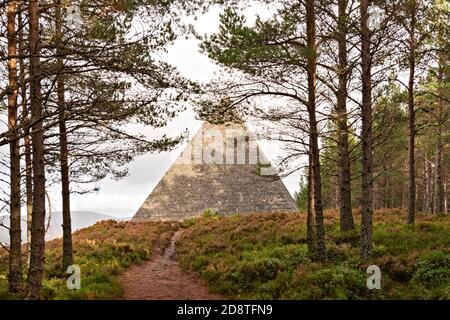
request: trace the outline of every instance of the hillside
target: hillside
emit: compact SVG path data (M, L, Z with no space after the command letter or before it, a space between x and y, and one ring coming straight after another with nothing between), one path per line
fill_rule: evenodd
M168 222L145 222L141 223L121 222L111 220L100 222L91 227L74 232L73 236L75 263L81 268L82 289L77 291L70 291L66 288L65 273L61 270L62 252L62 240L58 239L46 243L46 264L44 286L44 299L115 299L122 296L122 288L116 277L132 264L137 264L151 257L154 244L165 233L172 234L179 225ZM6 295L7 285L6 280L8 261L5 253L0 247L0 298L13 298ZM169 240L165 239L163 245L167 245Z
M44 299L119 299L124 297L124 288L118 277L128 268L134 265L125 279L135 279L134 274L140 272L153 279L158 279L162 274L148 275L152 271L163 272L167 267L176 268L165 259L164 265L157 265L160 258L167 255L163 249L176 250L176 257L191 282L194 276L208 286L211 293L234 299L450 299L450 215L418 215L416 225L410 226L404 224L405 211L392 209L376 211L374 217L374 257L370 264L378 265L382 272L382 290L368 290L366 286L368 263L359 260L359 237L356 233L340 234L338 212L328 210L325 214L328 261L324 263L312 262L307 253L305 215L283 213L243 215L220 217L209 212L198 218L187 220L181 224L168 222L146 222L142 223L105 221L74 233L75 262L82 269L82 289L78 291L66 290L64 274L59 267L61 259L61 239L55 240L47 243ZM0 298L6 298L6 278L7 264L6 255L0 253ZM141 290L155 288L153 283L139 286ZM146 261L153 257L150 268L145 269ZM177 292L166 283L166 291ZM355 220L359 222L359 214L355 213ZM177 229L179 236L172 237ZM156 243L158 250L153 252Z

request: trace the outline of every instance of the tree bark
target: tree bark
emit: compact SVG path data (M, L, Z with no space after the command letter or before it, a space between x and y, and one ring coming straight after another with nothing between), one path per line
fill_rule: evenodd
M449 204L448 202L449 198L448 181L449 180L448 175L448 171L446 171L444 177L444 213L449 213Z
M427 186L426 184L427 193L426 212L432 213L433 211L433 183L432 179L433 173L431 162L427 160L426 163L427 168L426 173L426 180Z
M307 237L308 251L311 257L316 257L316 252L314 224L314 212L313 185L313 181L312 162L312 158L310 154L309 157L308 179L307 212Z
M434 208L435 206L434 212L439 214L444 212L444 186L443 181L442 158L443 151L442 134L442 127L438 124L437 131L436 153L435 162L435 189Z
M63 240L63 248L62 267L65 271L69 266L73 265L73 255L72 232L71 222L70 201L70 185L69 176L68 153L68 146L66 124L65 119L66 115L65 98L64 61L63 59L64 53L62 47L62 14L61 1L57 0L55 9L57 48L57 64L58 68L57 83L57 90L59 113L58 112L59 120L60 160L61 183L62 191Z
M337 96L338 137L339 161L340 168L339 177L339 200L340 222L340 230L344 232L356 229L355 228L352 212L351 193L351 181L350 160L348 136L347 96L348 74L347 39L347 16L346 14L347 0L339 0L338 5L338 30L339 70L339 77L338 75L339 84Z
M21 92L21 97L22 117L25 127L28 128L29 124L29 111L27 105L27 90L24 58L25 54L24 28L25 28L22 15L23 3L21 3L18 15L18 37L19 45L18 43L19 53L19 77ZM27 247L28 265L29 267L30 254L31 232L32 204L32 157L31 142L28 130L26 129L27 133L24 137L25 171L26 206L27 218Z
M20 164L20 147L18 139L11 139L10 146L10 239L9 262L9 293L15 293L20 292L23 286L22 267L21 257L22 253L21 246L21 194L20 183L21 179ZM7 26L8 54L9 58L7 63L8 67L8 128L12 138L18 134L17 129L18 101L17 53L17 36L16 31L17 1L10 1L7 5Z
M391 208L395 208L395 200L394 191L392 187L390 185L389 190L389 192L391 196L387 198L389 198L389 207ZM389 164L389 172L392 172L393 168L392 170L392 164Z
M315 224L316 248L316 258L320 261L326 260L326 252L324 234L323 211L322 201L320 159L320 154L318 141L319 137L316 116L316 71L317 67L316 58L317 47L316 42L315 11L315 5L314 0L309 0L305 1L306 7L307 46L308 46L307 68L308 72L308 108L310 131L310 151L312 159L313 185L314 202Z
M30 105L32 121L36 120L32 127L33 174L33 203L31 233L31 241L30 262L28 278L28 299L40 299L43 278L44 268L45 238L45 173L44 150L44 137L42 120L43 109L42 105L41 88L40 51L41 53L40 27L39 22L40 18L39 5L38 0L30 0L28 4L29 24L29 29L30 79Z
M443 152L442 132L443 114L443 104L442 91L438 99L437 110L437 118L438 124L436 130L436 144L435 167L435 186L434 209L435 213L444 213L444 195L443 172L442 164ZM439 62L438 79L440 86L443 81L443 63L442 61Z
M408 59L409 65L408 98L408 128L409 132L408 149L408 189L407 222L409 224L414 224L415 220L416 201L415 162L415 138L416 134L415 121L414 92L414 85L416 61L415 56L415 39L416 17L416 5L414 2L410 4L410 23L408 33L409 31L409 55Z
M423 212L427 212L428 196L428 192L427 173L427 162L425 158L424 157L423 170L423 179L422 183L423 185L423 189L422 187L423 192L422 196L423 196L422 210Z
M383 172L382 181L382 192L380 192L382 199L380 199L380 207L384 208L388 208L389 206L389 199L388 194L389 196L389 192L388 173L388 167L387 169L386 164L383 160L382 167Z
M373 165L372 142L372 93L371 70L370 33L368 26L368 10L369 0L360 0L361 22L361 57L362 79L362 129L361 133L362 145L362 169L361 167L362 181L361 210L361 257L368 260L372 255L372 224L373 202Z
M435 213L435 204L436 190L435 171L433 167L433 165L430 161L429 166L429 176L430 182L429 180L430 186L430 196L429 200L430 200L429 206L430 210L430 213L433 214Z

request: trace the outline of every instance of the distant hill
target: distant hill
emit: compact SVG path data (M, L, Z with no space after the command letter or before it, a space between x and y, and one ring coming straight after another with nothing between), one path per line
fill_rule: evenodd
M72 227L73 231L88 227L100 221L109 220L119 220L118 218L106 215L93 212L83 211L73 211L72 214ZM50 226L48 231L46 235L46 240L51 240L57 238L62 237L62 212L54 212L51 217ZM9 243L9 233L6 228L0 227L0 243ZM26 239L26 224L25 217L21 217L23 218L22 225L22 240L25 241ZM0 216L0 223L1 223L7 226L9 225L9 216Z

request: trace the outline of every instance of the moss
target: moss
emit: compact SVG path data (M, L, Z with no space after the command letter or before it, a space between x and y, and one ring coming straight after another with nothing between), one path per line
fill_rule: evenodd
M213 210L214 209L207 208L209 209L205 209L202 213L202 217L207 219L210 218L217 218L219 217L219 213Z

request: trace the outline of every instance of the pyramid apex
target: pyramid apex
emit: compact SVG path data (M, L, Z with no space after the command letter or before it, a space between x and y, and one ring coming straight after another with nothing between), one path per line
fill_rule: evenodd
M206 102L197 111L198 120L203 120L202 126L189 142L185 149L145 201L135 215L133 220L182 220L200 215L202 211L209 208L222 214L266 212L298 212L295 202L271 164L258 145L256 136L251 135L241 115L228 98L224 98L217 103Z

